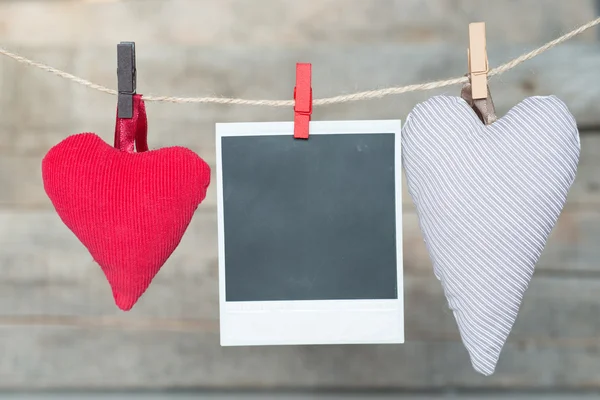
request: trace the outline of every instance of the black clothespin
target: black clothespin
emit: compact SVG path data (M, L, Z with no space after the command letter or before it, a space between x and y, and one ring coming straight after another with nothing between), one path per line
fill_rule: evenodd
M117 45L117 56L118 66L117 70L118 80L118 110L117 112L118 118L133 118L133 95L136 94L136 75L135 42L122 42Z

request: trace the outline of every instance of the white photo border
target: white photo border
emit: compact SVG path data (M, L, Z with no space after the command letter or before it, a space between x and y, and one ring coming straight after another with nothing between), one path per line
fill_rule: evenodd
M351 121L311 121L309 127L310 135L331 134L395 134L395 201L396 223L397 289L397 299L351 300L267 301L226 302L224 223L223 210L222 138L232 136L270 136L277 135L288 136L293 140L294 122L282 122L216 123L216 170L218 229L218 251L221 346L291 345L404 343L403 243L402 238L402 173L401 150L401 120L355 120Z

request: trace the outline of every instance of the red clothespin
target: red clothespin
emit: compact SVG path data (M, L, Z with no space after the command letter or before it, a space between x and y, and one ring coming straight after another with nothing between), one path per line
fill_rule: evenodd
M312 98L311 75L311 63L297 63L296 68L296 85L294 89L294 98L295 102L294 111L294 139L308 139L309 135L309 124L312 112Z

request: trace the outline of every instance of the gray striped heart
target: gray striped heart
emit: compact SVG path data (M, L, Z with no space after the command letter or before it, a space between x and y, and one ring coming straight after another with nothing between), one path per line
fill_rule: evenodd
M433 265L435 276L440 280L450 308L455 316L463 343L468 351L474 370L489 376L494 372L500 353L516 319L521 302L548 237L560 214L577 171L580 149L579 135L575 120L563 102L553 96L527 98L491 125L484 125L465 101L458 97L438 96L416 106L410 114L402 131L403 161L409 192L416 206L421 230Z

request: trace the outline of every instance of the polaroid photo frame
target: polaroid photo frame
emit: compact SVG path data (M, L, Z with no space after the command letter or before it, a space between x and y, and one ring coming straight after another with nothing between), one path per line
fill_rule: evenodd
M311 121L309 140L293 139L294 122L216 123L219 285L221 346L404 343L404 333L402 241L401 120L371 120L367 121Z

